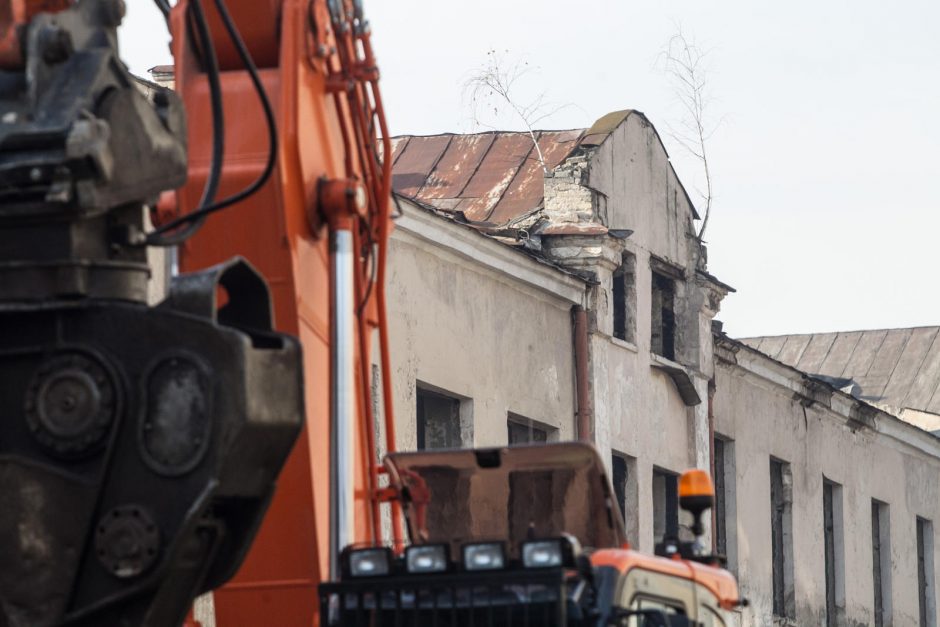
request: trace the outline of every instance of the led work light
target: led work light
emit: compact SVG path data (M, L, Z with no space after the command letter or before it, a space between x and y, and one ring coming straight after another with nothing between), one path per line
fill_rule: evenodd
M365 549L350 550L347 555L348 572L351 577L370 577L388 575L390 571L391 559L390 551L386 548L369 548Z
M447 545L441 544L433 545L421 545L409 546L406 550L406 571L413 574L432 573L437 573L446 571L448 567Z
M492 542L488 543L477 543L464 545L462 548L463 566L466 571L476 571L495 570L502 569L505 565L505 550L503 544L498 542Z

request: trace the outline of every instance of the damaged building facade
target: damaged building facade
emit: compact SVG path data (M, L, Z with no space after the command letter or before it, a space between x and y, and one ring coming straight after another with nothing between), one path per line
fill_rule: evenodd
M388 290L399 448L487 446L581 438L595 443L607 463L632 544L647 552L666 534L685 533L676 505L677 474L689 467L713 467L718 500L710 535L740 580L742 593L752 603L733 614L738 625L936 625L934 522L940 520L937 479L940 468L940 441L926 430L931 416L907 414L844 383L846 368L813 368L764 347L765 337L743 342L724 336L714 318L731 288L707 272L705 251L694 232L695 209L675 173L656 130L640 112L624 111L604 116L588 130L537 133L538 151L527 133L491 133L395 138L393 158L396 196L401 212L391 244ZM937 372L911 368L909 386L927 388Z

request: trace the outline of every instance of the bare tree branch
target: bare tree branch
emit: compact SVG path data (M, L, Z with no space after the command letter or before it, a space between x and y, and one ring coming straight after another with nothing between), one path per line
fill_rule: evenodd
M701 49L693 39L687 38L680 25L676 25L676 32L667 43L660 56L663 70L672 84L676 100L684 113L678 127L668 125L669 134L677 143L700 163L705 181L705 190L699 193L705 203L703 220L697 237L703 241L713 205L714 197L712 174L708 157L707 142L720 124L710 123L708 105L712 102L708 92L707 51Z
M464 99L469 101L472 111L472 118L474 125L494 128L481 120L481 112L492 113L495 117L499 115L503 107L507 107L523 124L532 142L540 164L544 172L549 173L541 148L538 143L534 125L570 105L556 105L546 102L546 92L539 93L531 103L524 104L519 101L513 89L521 78L531 73L534 69L525 61L510 62L502 55L491 49L483 65L473 71L464 83Z

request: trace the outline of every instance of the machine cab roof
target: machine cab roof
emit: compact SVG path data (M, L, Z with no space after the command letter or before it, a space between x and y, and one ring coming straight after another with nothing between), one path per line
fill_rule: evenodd
M416 543L453 543L455 551L462 543L490 540L506 540L510 554L515 554L520 544L527 540L571 534L584 546L596 549L622 547L626 542L622 519L614 502L602 462L593 447L578 442L553 445L473 450L434 451L390 454L386 461L392 483L401 492L412 541Z

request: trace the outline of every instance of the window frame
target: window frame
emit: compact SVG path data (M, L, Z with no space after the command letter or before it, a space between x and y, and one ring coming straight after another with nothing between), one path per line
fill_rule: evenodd
M614 271L611 277L611 301L612 305L611 328L611 337L631 345L636 345L637 294L636 289L636 257L633 253L625 251L621 257L621 264Z
M651 271L651 280L650 352L670 361L677 362L678 348L677 336L678 322L676 313L677 295L677 279L669 273L662 272L654 267Z
M473 425L472 414L472 400L464 396L422 382L417 380L415 388L415 426L416 450L444 450L452 448L463 448L472 446L472 429ZM428 398L448 401L454 404L455 410L457 440L455 446L433 447L428 448L426 438L427 420L422 421L422 402Z
M558 441L558 434L559 430L557 427L532 419L520 414L511 411L507 413L507 445L513 446L517 445L536 444L553 442ZM512 425L514 425L525 428L531 433L538 431L545 434L545 440L538 440L530 439L526 441L513 443L511 440L512 429Z
M770 487L771 525L772 615L781 619L795 619L795 592L793 562L793 539L792 516L793 509L792 486L792 472L790 463L772 456L769 463L770 474ZM780 469L780 480L776 482L775 467Z

